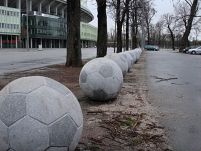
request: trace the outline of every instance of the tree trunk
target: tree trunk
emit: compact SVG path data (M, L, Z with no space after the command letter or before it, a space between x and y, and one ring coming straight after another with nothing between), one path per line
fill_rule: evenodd
M138 8L136 8L135 11L135 16L133 17L135 17L134 21L135 25L134 29L135 31L135 38L134 49L137 48L137 44L138 40L137 41L138 29Z
M117 13L116 11L117 15L117 53L122 52L122 26L125 18L126 10L128 9L129 1L130 0L126 0L125 7L124 7L121 15L120 14L121 10L120 5L121 1L119 0L117 0ZM120 15L121 16L121 20L120 17Z
M117 0L117 9L116 12L117 10L116 15L117 22L116 20L117 24L117 53L122 52L122 27L120 19L120 10L121 12L120 7L120 0Z
M106 6L106 0L96 0L97 4L98 18L98 32L97 49L97 57L104 57L107 53L107 23Z
M116 30L116 17L115 20L115 25L114 36L115 34L114 39L114 54L116 52L115 47L116 49L116 33L117 35Z
M138 48L137 47L137 36L138 32L137 34L138 28L138 26L135 20L133 21L135 22L133 26L132 24L132 49Z
M148 25L147 30L147 44L150 45L150 29Z
M158 41L159 39L158 43L158 46L161 47L161 32L159 32L159 36Z
M169 25L168 24L168 28L170 32L172 43L172 49L175 50L175 46L174 35Z
M126 50L129 50L129 9L127 9L126 14Z
M134 49L135 48L134 44L135 46L135 37L134 28L134 24L132 24L131 27L132 35L131 33L132 39L131 43L132 41L132 45L131 49Z
M120 21L117 21L117 53L122 52L122 25Z
M66 62L65 66L68 67L70 66L75 67L80 67L84 64L82 64L81 53L80 36L80 0L67 0L67 51Z
M181 46L179 51L182 52L182 51L188 44L188 37L190 33L192 25L193 20L195 15L196 15L196 9L198 2L198 0L193 0L193 2L191 8L190 15L188 19L188 23L186 29L182 38Z

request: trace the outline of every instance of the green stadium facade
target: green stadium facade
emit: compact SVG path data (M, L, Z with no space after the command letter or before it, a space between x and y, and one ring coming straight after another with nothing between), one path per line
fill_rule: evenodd
M44 48L66 48L66 33L67 23L66 19L67 15L67 9L66 0L1 0L0 3L0 48L19 48L26 47L27 35L27 17L28 19L28 30L29 48L38 48L40 44ZM87 6L87 0L81 0L81 14L80 27L81 47L95 47L97 40L97 27L88 24L94 19L93 15Z

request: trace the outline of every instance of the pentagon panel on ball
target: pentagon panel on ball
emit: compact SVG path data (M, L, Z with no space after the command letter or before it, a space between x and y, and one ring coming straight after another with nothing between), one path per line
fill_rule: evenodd
M116 53L114 53L110 55L106 55L105 58L112 60L116 63L117 63L117 64L120 68L122 71L123 76L125 76L128 70L128 65L126 60L124 56L123 58L123 56Z
M81 136L83 127L83 118L82 111L80 107L79 103L72 92L68 88L56 81L47 77L35 76L29 77L24 77L13 81L3 88L0 92L0 139L4 141L0 141L0 150L29 151L49 151L74 150Z
M91 99L95 101L107 101L116 98L122 87L123 81L123 75L121 70L119 66L113 61L109 59L105 58L97 58L92 60L85 64L80 73L79 79L79 83L82 90L85 95Z

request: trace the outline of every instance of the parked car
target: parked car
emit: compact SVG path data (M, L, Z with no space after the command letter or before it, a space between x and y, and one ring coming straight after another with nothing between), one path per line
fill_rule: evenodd
M189 48L188 53L195 54L201 54L201 46L196 48L190 49Z
M188 53L189 48L190 49L193 49L201 46L199 45L193 45L195 46L185 47L187 48L183 49L183 53Z
M187 48L183 49L183 53L187 53L190 48L191 47L185 47Z
M158 51L159 49L159 47L158 46L150 45L146 45L145 47L145 51L146 50Z
M159 49L159 46L155 46L156 49L154 50L159 51L160 47Z

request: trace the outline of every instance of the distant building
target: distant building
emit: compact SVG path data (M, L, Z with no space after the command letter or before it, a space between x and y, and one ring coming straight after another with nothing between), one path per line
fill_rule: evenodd
M66 15L67 10L66 0L2 0L0 2L0 48L17 48L26 47L26 40L27 40L26 36L27 26L26 22L27 16L26 7L28 10L28 20L29 42L29 48L38 48L38 45L42 45L43 48L66 48L66 31L67 26ZM81 47L95 47L97 40L97 28L89 24L94 18L93 15L87 7L87 0L81 0L81 16L80 25ZM26 6L26 1L28 2L28 9Z

